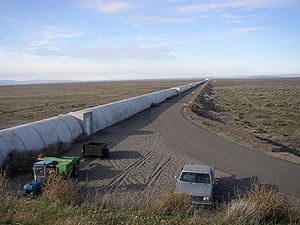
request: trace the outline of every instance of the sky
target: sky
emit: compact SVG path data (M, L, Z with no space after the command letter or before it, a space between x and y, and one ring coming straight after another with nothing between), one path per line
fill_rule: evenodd
M0 0L0 80L64 79L71 80L109 80L132 79L185 78L217 76L226 77L234 76L288 74L300 74L300 0Z

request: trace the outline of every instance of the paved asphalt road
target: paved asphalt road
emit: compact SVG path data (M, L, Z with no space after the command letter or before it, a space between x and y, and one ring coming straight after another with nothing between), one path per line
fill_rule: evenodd
M181 111L184 103L188 101L191 96L191 91L186 93L171 100L150 112L150 119L153 125L168 141L171 145L197 159L208 164L212 164L217 168L230 174L235 175L241 178L249 178L253 177L258 178L259 182L277 185L284 192L300 198L300 166L295 164L273 158L261 153L249 149L229 141L206 130L196 125L182 116Z

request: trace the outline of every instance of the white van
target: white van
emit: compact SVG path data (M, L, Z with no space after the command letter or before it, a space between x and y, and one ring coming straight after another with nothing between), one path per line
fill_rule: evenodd
M176 186L176 193L184 193L189 195L193 204L206 205L213 206L213 188L215 183L214 172L214 168L206 165L186 164L183 168L181 172L178 180Z

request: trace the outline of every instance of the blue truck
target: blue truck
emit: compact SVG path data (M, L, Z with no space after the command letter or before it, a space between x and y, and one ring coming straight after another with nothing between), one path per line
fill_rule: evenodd
M27 194L29 193L33 193L35 194L41 191L42 186L46 176L50 174L60 174L66 177L67 178L72 177L76 177L78 173L78 166L80 162L80 157L45 157L41 155L39 155L35 164L34 162L33 169L33 174L34 180L30 182L23 185L23 188Z

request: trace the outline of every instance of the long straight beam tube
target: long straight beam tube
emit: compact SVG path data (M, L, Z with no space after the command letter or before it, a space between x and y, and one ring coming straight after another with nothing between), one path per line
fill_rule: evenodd
M91 123L87 123L92 130L91 133L95 133L105 128L115 124L146 109L151 107L152 105L161 103L171 97L179 94L205 82L206 81L197 82L147 94L95 107L74 112L59 116L10 128L6 129L0 131L0 168L4 165L9 153L14 150L21 151L41 151L48 148L49 146L60 142L67 143L73 143L80 135L84 134L84 114L88 112L92 114L88 118L92 119Z

